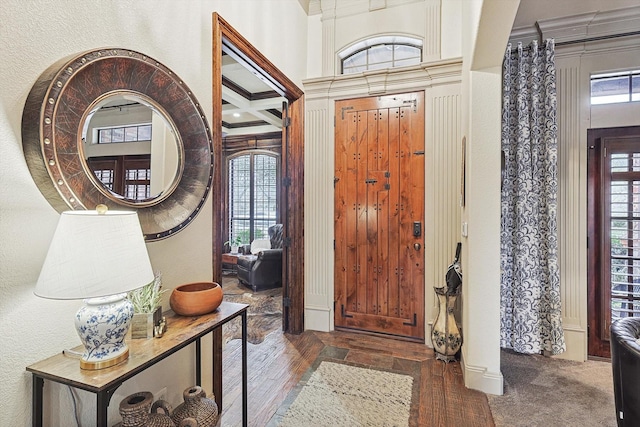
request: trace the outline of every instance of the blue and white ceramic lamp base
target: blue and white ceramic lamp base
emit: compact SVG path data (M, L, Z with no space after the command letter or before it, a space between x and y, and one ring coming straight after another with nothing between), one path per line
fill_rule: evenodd
M133 315L133 306L124 293L105 297L84 300L85 305L80 308L76 314L75 323L78 334L84 346L85 350L80 362L80 368L90 370L103 369L115 365L129 358L129 350L125 340Z

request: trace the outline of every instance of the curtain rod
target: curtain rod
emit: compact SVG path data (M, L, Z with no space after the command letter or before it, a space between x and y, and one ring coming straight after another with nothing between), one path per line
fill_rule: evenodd
M636 31L629 32L610 35L593 37L567 41L561 42L555 42L554 45L555 47L581 43L585 43L590 42L611 39L632 36L640 35L640 30ZM511 51L517 50L517 44L511 43L512 45ZM531 44L522 47L523 50L527 50L531 49ZM539 44L543 44L544 40L541 39L537 40Z
M632 31L634 32L629 32L610 35L593 37L575 40L560 42L555 43L555 47L560 46L596 41L616 38L629 36L640 35L640 31Z

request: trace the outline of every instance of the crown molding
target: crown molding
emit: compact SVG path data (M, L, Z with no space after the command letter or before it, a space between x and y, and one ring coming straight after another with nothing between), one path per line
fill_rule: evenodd
M509 42L514 45L520 42L528 44L531 40L536 39L540 40L553 38L556 43L577 42L585 39L610 37L626 33L637 32L640 27L640 6L604 11L595 11L574 15L537 21L535 27L520 27L512 30Z

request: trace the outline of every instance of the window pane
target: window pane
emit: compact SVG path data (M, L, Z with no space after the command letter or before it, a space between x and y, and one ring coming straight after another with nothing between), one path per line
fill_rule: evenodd
M236 157L229 161L229 233L231 237L240 236L243 243L249 243L256 238L268 238L268 227L276 223L277 219L277 182L278 178L277 163L278 159L276 155L253 153Z
M112 130L110 129L103 129L98 131L99 135L98 139L98 143L111 143L112 141Z
M610 153L611 171L612 173L634 171L640 171L640 153Z
M421 60L422 49L413 45L391 42L389 43L374 44L343 59L342 64L342 74L349 74L370 70L374 70L419 64ZM370 38L369 43L374 41Z
M632 78L631 100L634 101L640 101L640 75L633 75Z
M126 128L125 129L125 141L128 142L138 141L137 134L137 127L128 127Z
M416 47L404 45L394 45L394 58L396 61L409 58L416 59L420 60L420 50Z
M250 155L234 158L230 163L229 191L230 197L230 217L235 218L242 217L249 218L250 214Z
M141 141L147 141L151 140L152 126L150 125L142 125L138 127L138 140Z
M113 186L114 174L113 170L109 169L105 169L107 170L95 170L94 172L96 177L104 186L110 190L113 190Z
M369 49L369 54L368 58L369 68L370 70L372 64L386 63L390 63L393 58L393 45L380 45L378 46L374 46Z
M112 142L123 142L124 140L124 128L116 128L112 129L113 134L112 135Z
M622 102L629 102L629 75L606 78L592 79L591 84L591 103L596 104Z
M343 68L347 68L356 67L366 66L367 54L367 50L358 52L347 58L343 62Z
M618 318L632 316L640 314L640 181L632 180L611 181L611 200L610 204L611 216L610 234L611 260L611 311L612 321Z

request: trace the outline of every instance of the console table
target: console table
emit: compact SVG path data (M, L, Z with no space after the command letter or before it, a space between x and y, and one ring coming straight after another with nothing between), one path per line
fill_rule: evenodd
M26 368L33 375L32 404L32 426L43 427L43 391L45 379L87 391L96 394L96 426L107 427L107 409L114 392L122 383L190 344L195 342L196 346L196 384L201 385L202 362L201 357L201 338L209 333L213 333L213 391L220 413L222 409L222 325L240 316L242 320L242 410L243 426L247 426L247 305L223 301L215 312L197 317L185 317L176 315L170 311L164 314L167 321L167 330L162 337L158 338L128 340L130 355L128 359L117 365L102 370L81 370L78 359L59 354L31 365Z

